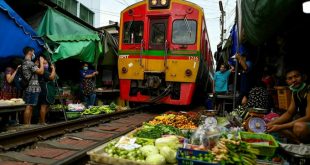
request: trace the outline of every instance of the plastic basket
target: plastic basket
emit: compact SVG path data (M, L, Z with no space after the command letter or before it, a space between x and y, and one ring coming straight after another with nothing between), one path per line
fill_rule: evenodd
M183 152L185 157L188 156L198 156L200 154L205 154L209 152L204 151L200 151L194 150L183 148L179 148L177 154L177 158L176 156L178 163L178 165L219 165L219 163L215 163L202 161L198 160L189 159L182 157L181 156L181 152Z
M290 104L291 98L291 92L288 87L282 86L281 86L274 87L277 89L278 103L279 109L282 109L287 110Z
M263 140L272 141L273 144L268 146L259 144L253 144L249 143L252 147L257 149L259 150L259 154L257 155L266 156L272 156L274 155L277 148L278 148L278 144L272 135L266 134L253 133L245 132L240 132L239 134L242 140L247 139L259 139Z
M80 117L81 115L81 113L79 112L66 112L66 117L69 119L75 119Z

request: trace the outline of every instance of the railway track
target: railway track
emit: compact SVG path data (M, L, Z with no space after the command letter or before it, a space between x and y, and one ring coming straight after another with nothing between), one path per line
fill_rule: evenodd
M142 123L151 119L156 115L145 111L145 110L150 108L145 106L125 111L117 112L113 113L87 117L75 120L53 124L42 127L36 128L10 133L4 133L0 134L0 148L3 152L0 152L0 165L11 164L17 165L21 164L25 165L30 164L45 164L49 165L78 164L84 164L87 159L86 152L117 137L125 134L140 126Z

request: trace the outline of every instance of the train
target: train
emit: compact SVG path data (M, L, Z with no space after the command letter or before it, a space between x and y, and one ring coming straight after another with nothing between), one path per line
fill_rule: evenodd
M213 67L214 63L212 55L203 8L191 2L183 0L145 0L136 3L124 9L121 13L120 18L119 41L118 64L118 75L120 84L120 97L130 102L181 105L190 105L196 92L202 92L206 93L212 83Z

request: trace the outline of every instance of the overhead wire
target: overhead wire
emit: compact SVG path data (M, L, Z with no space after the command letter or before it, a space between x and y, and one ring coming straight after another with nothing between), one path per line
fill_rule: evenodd
M127 0L123 0L124 3L128 6L129 6L129 2L128 4Z
M127 5L119 0L116 0L117 3L118 1L118 3L123 5L127 7Z

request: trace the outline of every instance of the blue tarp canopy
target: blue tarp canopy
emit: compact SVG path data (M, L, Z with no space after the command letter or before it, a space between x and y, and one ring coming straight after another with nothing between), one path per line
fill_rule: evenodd
M44 44L43 40L40 38L38 36L31 26L24 21L9 5L4 2L4 0L0 0L0 58L3 58L13 56L17 56L22 57L23 55L22 49L26 46L29 46L34 48L36 53L37 54L42 52Z
M230 32L231 42L231 52L229 56L229 60L230 64L235 65L235 60L230 57L234 55L238 52L242 55L246 54L246 49L242 43L239 43L239 51L238 48L238 28L236 24L232 27L232 28ZM247 54L248 57L251 54Z

